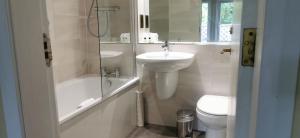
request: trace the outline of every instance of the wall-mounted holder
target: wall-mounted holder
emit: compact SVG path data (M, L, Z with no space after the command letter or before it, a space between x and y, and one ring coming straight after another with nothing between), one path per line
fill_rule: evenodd
M220 53L220 54L229 53L231 56L232 49L230 48L227 48L223 49Z

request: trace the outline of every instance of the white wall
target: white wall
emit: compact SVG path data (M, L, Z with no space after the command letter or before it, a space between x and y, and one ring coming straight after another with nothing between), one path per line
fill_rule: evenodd
M195 53L195 61L190 67L179 72L179 77L178 86L176 92L174 96L167 100L160 100L157 98L154 83L155 85L154 72L145 71L143 75L143 90L145 94L146 110L146 122L149 123L162 125L169 126L176 126L176 114L177 110L185 108L195 110L198 99L205 94L212 94L230 96L230 82L232 68L231 64L230 55L228 54L221 55L220 52L224 48L228 48L232 46L228 45L218 46L216 45L173 45L170 47L172 51L177 51ZM137 46L137 54L153 51L162 51L161 44L151 44L141 45L141 44ZM141 75L141 69L139 66L138 70L138 74Z
M48 17L50 24L49 28L50 32L52 48L53 56L53 73L56 84L57 83L78 77L87 73L87 59L86 61L87 53L87 37L86 22L87 12L86 5L89 4L87 0L46 0L47 2Z

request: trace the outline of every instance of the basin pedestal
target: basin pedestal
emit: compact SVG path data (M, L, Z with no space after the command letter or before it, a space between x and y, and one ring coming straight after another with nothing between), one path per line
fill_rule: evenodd
M159 99L167 99L173 96L175 92L177 87L178 77L178 71L173 71L175 72L156 72L155 74L156 92Z

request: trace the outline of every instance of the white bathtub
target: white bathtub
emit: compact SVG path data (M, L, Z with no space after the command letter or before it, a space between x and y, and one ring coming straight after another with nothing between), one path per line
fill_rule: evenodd
M56 99L59 118L59 123L62 124L94 106L117 94L121 92L128 87L134 84L138 81L138 78L128 79L114 78L110 78L107 80L103 78L103 87L104 92L102 97L101 90L101 78L96 76L87 76L67 81L61 83L56 86Z

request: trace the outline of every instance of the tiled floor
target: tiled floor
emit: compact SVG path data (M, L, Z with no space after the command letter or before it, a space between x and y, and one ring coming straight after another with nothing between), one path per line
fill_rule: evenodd
M153 125L146 125L148 126L138 128L129 136L126 138L177 138L176 132L176 128L174 127L168 127ZM192 138L204 138L204 135L199 132L194 132Z

